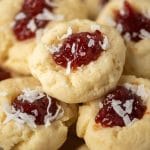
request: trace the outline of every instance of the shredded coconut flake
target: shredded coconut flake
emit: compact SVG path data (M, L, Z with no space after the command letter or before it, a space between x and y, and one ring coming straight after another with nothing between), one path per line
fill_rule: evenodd
M124 39L129 42L131 39L131 37L130 33L127 32L124 36Z
M4 124L5 124L13 120L16 124L20 126L21 125L22 125L26 124L32 128L36 128L36 126L35 122L36 118L34 117L39 115L37 110L33 110L32 113L34 113L35 116L31 115L28 115L30 114L20 112L20 110L14 110L16 109L12 106L11 106L6 102L4 103L3 104L3 110L5 113L7 117L6 118L3 123ZM58 109L57 110L55 114L53 116L52 113L49 113L49 110L51 106L51 99L47 94L47 97L49 101L49 103L47 109L47 113L44 118L44 123L46 127L50 125L52 121L59 119L64 115L64 111L61 106L57 104Z
M34 113L35 116L38 116L38 111L36 109L31 111L33 112L31 113Z
M125 15L125 13L124 9L121 9L120 12L121 15Z
M66 38L72 34L72 29L73 28L69 27L68 26L67 33L62 36L61 39L65 39Z
M100 30L100 25L96 24L92 24L94 25L91 25L91 29L93 32L97 30Z
M99 108L102 109L103 107L103 103L101 102L99 102Z
M131 121L128 115L125 115L123 118L123 120L126 126L127 126L132 123L131 122Z
M135 94L138 96L140 96L143 101L146 102L147 100L150 96L150 90L146 89L143 84L139 85L134 85L129 83L125 83L124 86L125 87L129 90L130 90Z
M80 56L85 56L86 54L86 52L80 52Z
M122 117L124 122L126 126L130 124L131 122L130 117L129 119L129 114L133 113L132 112L133 106L133 100L130 100L126 101L127 102L123 105L125 108L125 110L123 110L121 106L120 107L121 101L112 100L112 106L116 113L121 117Z
M20 124L22 125L26 123L26 124L32 128L36 128L35 119L35 117L31 115L29 115L25 113L20 112L19 110L17 111L6 102L3 104L3 110L5 113L7 117L4 121L3 124L5 124L11 121L12 120L14 120L17 124L21 125Z
M26 18L26 15L22 12L21 12L17 14L15 18L15 20L20 20Z
M55 52L59 52L60 48L61 48L62 44L58 44L57 46L53 45L50 46L52 47L50 47L45 44L44 45L48 51L52 54L57 53Z
M51 104L51 99L48 95L47 97L49 101L49 103L47 109L47 114L44 118L44 123L47 128L51 123L53 121L57 119L58 119L63 116L64 112L62 108L60 107L62 106L57 105L57 107L58 107L56 112L55 115L52 116L52 113L49 113L49 111Z
M95 45L95 41L92 39L90 39L88 43L88 46L89 48Z
M111 99L115 96L113 94L109 94L107 97L110 99Z
M104 38L103 42L100 41L99 43L103 50L107 50L109 47L109 41L107 37L108 36L104 36Z
M76 50L76 44L74 42L71 49L72 54L74 54Z
M150 39L150 32L146 31L145 29L141 29L140 32L140 37L143 39Z
M35 32L37 29L37 27L34 20L32 18L27 25L27 28L31 30L33 32Z
M123 105L125 108L125 112L128 112L126 113L131 114L133 109L133 104L134 100L132 99L129 100L128 99L124 105Z
M37 90L25 89L23 91L22 89L22 94L17 97L18 100L22 100L25 101L25 100L31 103L32 103L37 100L42 98L46 95L44 93Z
M112 100L112 106L115 111L120 117L124 117L125 113L125 111L121 108L120 103L121 105L121 101L117 100L116 102L116 100Z
M67 64L66 73L66 75L69 75L71 72L71 62L70 60Z
M123 28L121 24L117 24L116 28L119 33L121 33L123 30Z

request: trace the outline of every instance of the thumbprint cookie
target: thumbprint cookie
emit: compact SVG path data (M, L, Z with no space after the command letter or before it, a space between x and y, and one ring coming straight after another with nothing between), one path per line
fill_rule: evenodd
M77 109L75 105L71 105L60 102L56 99L46 94L42 89L38 81L31 77L26 77L22 78L8 79L0 82L0 146L5 150L10 150L14 149L19 150L51 150L57 150L65 141L67 137L68 127L74 122L77 115Z
M149 143L150 135L150 83L149 79L137 78L134 76L122 76L118 85L114 89L110 91L98 100L90 102L91 103L83 104L79 109L79 117L77 123L77 132L78 136L84 138L85 141L90 150L122 150L148 150L150 147L150 141Z
M27 61L28 60L28 56L31 54L36 43L36 39L38 39L41 35L43 30L47 25L55 23L61 21L66 20L70 20L74 18L86 18L86 9L84 6L83 2L80 0L75 0L77 1L71 0L14 0L16 1L8 0L1 0L0 3L1 8L0 9L0 63L2 63L3 62L5 66L11 70L25 75L30 74Z
M30 58L29 63L30 69L34 77L38 79L41 83L43 88L46 92L52 96L68 103L78 103L87 101L95 99L102 95L114 87L115 87L122 73L123 67L125 60L125 56L126 48L122 39L120 35L113 28L100 25L94 22L86 20L71 20L73 21L65 22L61 23L50 29L44 34L39 43L36 47L33 53Z
M97 21L103 24L107 25L112 26L117 29L124 39L127 47L127 54L125 66L125 74L129 74L139 76L139 77L150 78L150 66L149 68L150 60L150 1L148 0L124 0L126 1L120 0L112 0L102 11L99 16Z

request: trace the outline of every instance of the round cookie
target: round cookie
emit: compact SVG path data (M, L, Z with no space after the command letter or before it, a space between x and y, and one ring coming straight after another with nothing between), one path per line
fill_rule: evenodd
M54 22L58 22L64 20L70 20L76 18L86 18L87 16L87 12L85 7L84 6L83 2L80 1L82 0L75 0L77 1L71 0L54 0L53 2L50 0L17 0L13 1L9 0L1 0L0 3L1 8L0 9L0 63L4 63L5 67L16 72L23 74L30 74L29 68L27 63L28 57L32 52L34 47L35 47L36 41L35 36L36 36L38 40L40 36L42 33L42 29L43 29L49 24L53 24Z
M126 149L135 150L148 150L150 146L149 140L150 136L150 114L149 116L150 108L150 81L146 79L138 78L134 76L123 76L120 81L117 87L111 92L102 97L98 100L85 104L79 108L79 117L77 123L77 132L78 136L84 138L85 141L90 150L100 150L98 149L107 150L128 150Z
M119 0L113 0L102 10L97 20L98 22L106 25L113 26L120 32L125 40L127 48L127 54L125 66L125 73L135 75L141 77L150 78L150 71L149 67L150 61L150 31L150 15L149 11L150 7L150 1L148 0L142 0L144 1L136 0L125 0L127 1Z
M23 78L18 78L5 80L0 82L0 147L6 150L15 149L20 150L24 150L28 149L29 150L34 149L39 150L43 149L44 150L50 150L48 149L56 150L64 143L67 137L68 127L75 121L77 114L77 109L75 105L71 105L60 102L44 93L38 81L31 77L27 77Z
M121 75L124 63L126 49L122 40L118 33L112 28L104 26L99 25L94 22L86 20L75 20L68 22L59 24L53 28L47 31L43 36L40 43L36 47L32 55L31 54L29 65L33 76L37 78L41 83L44 90L52 96L61 100L68 103L78 103L87 101L95 99L102 95L115 86Z

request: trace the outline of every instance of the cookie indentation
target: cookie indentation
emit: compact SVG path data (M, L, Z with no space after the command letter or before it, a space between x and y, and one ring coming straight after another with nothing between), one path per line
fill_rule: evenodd
M91 33L88 32L74 33L70 35L66 38L65 39L63 43L60 47L58 51L53 53L52 57L56 63L57 64L65 68L68 68L68 66L72 69L74 70L84 65L88 65L90 62L95 61L96 61L104 50L106 50L106 45L108 44L108 40L100 31L96 30L95 32Z
M35 36L37 30L45 27L49 21L50 21L54 19L54 16L52 12L53 11L53 7L50 2L48 3L47 4L47 0L25 0L21 10L20 11L16 16L14 21L13 30L14 33L17 39L18 40L20 41L32 38Z
M107 127L119 126L121 127L125 126L129 124L133 121L137 119L141 119L143 116L146 110L146 106L144 105L143 101L140 96L138 96L130 90L122 86L118 86L117 88L105 96L105 98L102 103L102 105L95 119L96 123L100 123L102 126Z
M137 10L126 1L125 0L123 9L115 12L115 20L117 24L117 26L116 26L119 31L124 37L125 39L129 41L131 40L135 42L137 42L141 40L146 38L150 38L150 20L149 18L145 16Z

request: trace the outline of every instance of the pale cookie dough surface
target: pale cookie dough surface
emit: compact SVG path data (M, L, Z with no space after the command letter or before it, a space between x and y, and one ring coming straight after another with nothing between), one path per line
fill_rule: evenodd
M88 12L88 17L93 20L95 20L98 16L101 11L105 5L105 3L106 5L109 0L83 0L85 4L86 8L87 6Z
M116 126L111 128L107 127L105 128L100 125L102 124L96 124L95 122L95 118L99 110L99 102L104 98L100 98L100 100L94 102L88 103L80 107L79 112L79 117L77 123L77 133L79 137L83 137L90 150L101 150L99 149L106 150L129 150L127 149L134 150L149 150L150 146L150 141L149 143L150 135L150 125L149 127L150 121L150 114L149 116L150 108L150 81L145 79L139 78L137 78L133 76L123 76L118 84L121 85L125 83L129 83L135 85L143 85L147 95L148 94L149 95L144 101L146 100L147 109L145 113L143 118L132 123L127 126L123 127Z
M20 41L16 40L16 38L12 30L12 27L14 19L16 15L20 10L22 6L23 2L23 0L14 0L16 1L8 0L1 0L0 3L0 63L4 63L2 64L9 69L14 71L25 75L30 74L30 72L28 66L28 58L32 52L34 47L35 47L36 42L35 38L29 39L30 40ZM83 3L79 0L73 1L75 0L54 0L56 6L57 4L57 7L53 11L55 15L62 15L64 20L70 20L76 18L86 18L87 16L87 11ZM52 24L52 20L51 23L49 24Z
M101 0L84 0L85 6L87 7L88 11L88 15L90 19L95 19L98 15L100 11L101 6L100 1Z
M148 37L138 42L126 41L127 50L127 54L125 66L125 73L135 75L141 77L150 78L150 66L149 68L150 60L150 37ZM115 25L114 18L114 10L121 10L121 9L123 6L123 0L112 0L100 13L98 18L97 21L98 22L106 25L113 26ZM150 5L150 1L148 0L127 0L136 10L140 12L146 16L149 16Z
M30 58L30 68L33 75L41 82L43 87L45 91L54 97L66 102L71 103L76 103L83 102L95 99L102 95L115 86L121 75L124 63L126 49L124 45L123 41L117 32L111 28L99 25L87 20L73 20L73 21L62 23L51 29L43 36L40 43L38 44ZM100 27L100 31L108 37L109 44L108 45L108 49L102 53L98 59L78 69L67 74L67 69L60 66L55 63L49 50L50 46L59 44L61 42L59 38L60 38L67 33L68 28L72 28L72 33L87 32L92 32L94 31L90 28L94 26Z
M49 149L53 150L57 150L65 141L67 137L68 126L74 119L75 121L76 113L76 106L74 105L69 105L64 103L60 103L64 111L64 115L59 119L52 122L51 125L47 126L43 125L39 125L38 124L36 128L29 127L26 123L21 125L12 120L11 121L4 124L4 120L6 119L6 116L3 110L4 110L4 105L7 101L10 104L23 89L28 88L33 89L37 88L38 90L42 90L38 81L31 77L25 77L27 78L22 78L10 79L3 81L0 82L0 147L1 147L5 150L13 150L11 149L20 150L49 150Z

